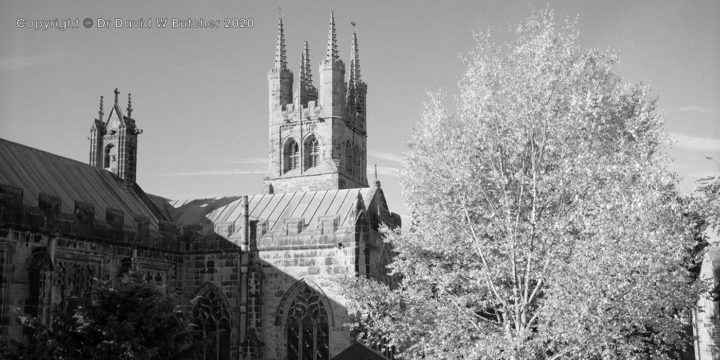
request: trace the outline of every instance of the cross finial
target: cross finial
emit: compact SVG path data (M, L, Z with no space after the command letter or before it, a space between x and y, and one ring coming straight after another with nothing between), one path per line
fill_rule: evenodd
M118 100L119 92L118 88L115 88L114 92L115 96L115 97L114 101L116 106L118 104Z

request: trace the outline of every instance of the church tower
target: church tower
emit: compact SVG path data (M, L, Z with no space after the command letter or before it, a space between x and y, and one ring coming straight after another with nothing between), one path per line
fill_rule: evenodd
M120 107L118 102L119 90L114 89L114 103L108 116L104 120L104 111L103 96L100 97L100 105L98 116L94 121L90 131L90 141L89 164L98 168L108 170L119 177L125 185L133 185L136 180L137 152L137 136L143 131L136 127L132 114L131 94L128 94L128 102L125 116Z
M312 84L309 45L305 42L301 55L301 61L297 87L293 89L293 74L287 67L284 27L281 18L279 22L274 66L268 73L269 93L269 133L270 155L269 173L265 180L265 192L269 193L356 188L367 187L366 113L365 100L368 86L361 80L357 34L353 33L349 74L349 79L345 80L346 68L338 53L334 14L331 12L328 33L328 40L326 53L319 66L319 90Z

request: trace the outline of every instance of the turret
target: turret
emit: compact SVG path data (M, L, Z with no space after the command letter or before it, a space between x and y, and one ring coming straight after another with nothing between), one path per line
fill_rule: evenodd
M286 105L292 102L293 73L287 67L287 63L284 32L282 18L279 19L274 65L268 74L268 78L270 95L269 108L271 117L270 121L276 121L278 116L277 111L284 109Z
M309 53L309 45L306 40L305 43L301 58L299 78L294 104L296 109L300 107L307 107L309 101L317 101L318 95L317 88L313 87L312 80L311 67Z
M125 185L133 185L136 180L137 156L137 137L142 131L136 127L135 121L131 116L133 110L131 97L128 93L128 104L126 110L127 115L123 114L118 102L119 90L114 90L115 97L114 104L107 118L104 118L103 96L100 97L100 108L98 114L98 119L94 120L90 130L90 144L89 165L112 172L120 178Z
M319 103L322 107L321 116L328 118L341 118L345 116L345 88L344 84L345 68L344 63L339 59L336 38L334 15L331 11L330 22L328 32L328 40L326 56L321 62L319 68L320 83L319 98Z
M364 133L366 130L366 103L367 85L362 81L361 76L357 32L354 30L351 48L350 71L347 87L347 121ZM355 28L355 22L351 23Z

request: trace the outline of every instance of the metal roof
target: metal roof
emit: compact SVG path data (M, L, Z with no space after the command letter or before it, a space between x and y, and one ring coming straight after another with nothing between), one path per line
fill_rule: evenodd
M84 163L23 145L0 138L0 184L15 186L23 189L23 205L38 207L39 192L59 197L61 201L61 213L74 214L75 200L93 204L95 220L105 222L106 208L121 210L124 214L124 226L135 228L135 217L144 216L150 221L149 229L158 230L158 216L163 217L159 211L153 211L151 199L137 186L124 186L119 178L111 172L93 167Z
M373 198L376 188L356 188L352 189L314 191L268 194L256 194L248 196L248 207L250 220L268 221L268 231L280 230L284 224L283 219L304 219L305 230L318 230L322 225L318 219L323 216L337 216L337 227L353 226L356 220L353 216L353 210L358 206L365 210L367 203ZM178 200L169 202L175 208L172 212L173 221L179 225L186 225L211 222L215 224L234 223L241 223L241 197L223 197L212 199Z

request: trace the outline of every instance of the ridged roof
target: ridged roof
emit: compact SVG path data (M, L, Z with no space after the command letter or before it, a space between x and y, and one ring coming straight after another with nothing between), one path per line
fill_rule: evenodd
M304 218L305 230L318 230L322 225L318 219L323 216L337 216L337 223L338 227L350 226L355 224L356 219L352 217L353 211L359 204L364 210L376 192L376 188L358 188L352 189L248 195L249 220L268 221L268 231L280 230L284 224L284 219L293 219ZM213 199L179 200L169 202L175 208L172 212L173 221L179 225L185 225L210 222L217 224L241 222L241 197L224 197Z
M158 212L151 209L152 204L148 196L137 186L123 186L120 179L109 171L98 169L87 164L16 143L0 138L0 184L15 186L23 189L23 205L37 207L40 192L59 197L61 201L61 213L74 214L75 200L93 204L96 222L105 222L106 209L110 208L123 211L125 227L135 228L135 217L143 216L150 220L149 227L154 230L158 230L158 216L163 216Z

